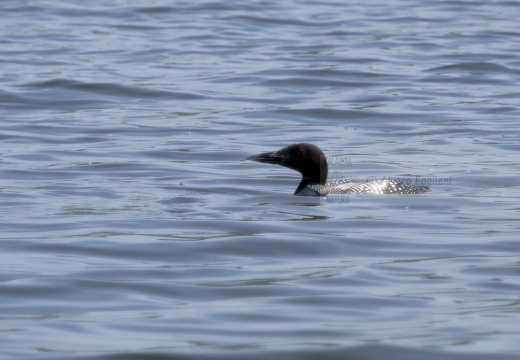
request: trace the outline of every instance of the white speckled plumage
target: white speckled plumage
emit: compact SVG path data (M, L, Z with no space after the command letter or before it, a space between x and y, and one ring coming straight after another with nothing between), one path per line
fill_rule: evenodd
M394 181L388 180L377 180L369 182L361 182L342 179L339 180L328 182L324 185L308 185L306 186L316 191L321 195L334 194L381 194L379 195L388 194L419 194L430 190L422 186L409 185Z

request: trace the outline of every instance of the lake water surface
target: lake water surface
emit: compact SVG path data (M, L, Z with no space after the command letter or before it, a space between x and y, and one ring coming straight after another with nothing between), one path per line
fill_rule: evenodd
M0 33L0 352L1 358L68 359L383 359L517 359L520 351L520 128L520 2L514 1L204 1L2 1ZM330 178L391 179L430 184L432 192L413 196L337 196L314 198L292 197L300 174L281 167L242 160L248 156L299 142L310 142L322 147L330 162Z

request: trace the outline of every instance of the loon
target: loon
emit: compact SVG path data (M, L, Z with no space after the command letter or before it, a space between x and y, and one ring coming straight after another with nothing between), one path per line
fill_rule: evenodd
M429 187L406 184L391 180L377 180L369 182L356 181L344 179L327 182L328 170L328 164L324 154L320 148L315 145L307 143L292 144L276 151L262 153L250 156L245 159L259 162L280 165L297 171L301 173L302 179L294 194L301 196L324 196L330 194L419 194L430 191Z

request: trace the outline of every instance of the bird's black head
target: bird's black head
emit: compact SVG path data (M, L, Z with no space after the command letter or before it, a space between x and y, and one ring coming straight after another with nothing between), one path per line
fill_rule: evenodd
M297 193L307 185L313 185L318 184L325 185L328 173L328 165L324 154L318 147L312 144L304 143L301 143L288 146L276 151L263 153L251 156L246 159L264 163L274 164L284 166L297 171L301 173L302 177L302 181L296 192Z

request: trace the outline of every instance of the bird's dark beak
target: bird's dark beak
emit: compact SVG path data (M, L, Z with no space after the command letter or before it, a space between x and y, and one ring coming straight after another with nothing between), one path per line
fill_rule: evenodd
M244 160L250 160L262 163L274 164L279 165L283 165L287 159L286 157L282 155L279 151L276 151L272 152L267 152L254 155L248 157Z

